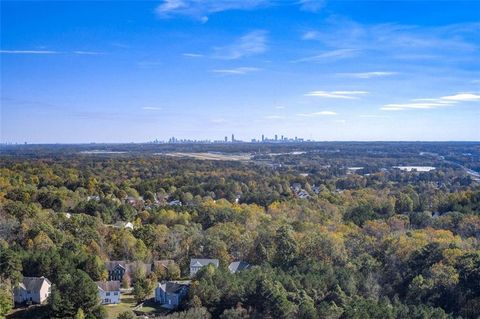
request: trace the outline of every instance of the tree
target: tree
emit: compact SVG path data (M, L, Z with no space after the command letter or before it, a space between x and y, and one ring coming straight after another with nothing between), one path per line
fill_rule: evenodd
M118 315L117 318L118 319L134 319L136 317L134 313L132 312L134 311L129 310L124 312L123 312Z
M291 227L287 226L282 226L277 230L276 241L276 247L277 247L275 259L275 264L285 269L289 268L292 264L297 254L298 249L296 240L292 237L292 231Z
M53 318L64 318L73 317L76 315L79 308L84 309L86 317L93 316L98 319L100 317L96 316L98 308L101 308L100 301L98 295L98 289L96 285L84 271L76 269L70 273L64 273L60 274L57 284L52 287L52 292L50 298L50 303L51 313Z
M74 318L75 319L85 319L85 317L84 312L82 308L79 308Z
M211 318L211 314L206 310L208 309L201 307L203 308L192 308L186 311L182 312L178 312L164 317L166 319L209 319Z
M167 266L167 279L170 280L176 280L180 278L181 274L179 266L175 263L169 263Z
M139 276L141 277L136 278L133 287L133 293L136 301L139 303L146 299L152 292L154 287L154 281L153 281L148 278L144 276Z
M6 246L8 245L0 243L0 279L4 278L5 279L9 278L12 282L12 284L18 283L21 277L22 267L21 261L18 255L13 251Z
M318 317L314 302L312 298L304 291L301 293L301 297L299 307L299 317L302 318L310 319L314 319Z
M250 317L247 310L246 309L241 307L242 306L237 306L236 308L228 309L225 310L220 317L220 319L246 319L250 318Z
M0 318L5 318L5 315L11 310L13 306L12 297L11 286L10 288L9 282L5 281L1 280L3 281L0 281Z

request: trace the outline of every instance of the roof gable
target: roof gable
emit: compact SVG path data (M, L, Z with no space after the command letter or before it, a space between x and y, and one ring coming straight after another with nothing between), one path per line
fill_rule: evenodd
M120 281L97 281L96 283L98 288L101 290L106 291L104 292L120 291Z
M51 283L47 278L43 277L23 277L22 284L21 282L21 287L28 291L35 292L39 292L41 289L44 283L46 283L51 286Z
M191 267L201 267L206 266L210 264L212 264L217 267L219 266L219 260L217 259L202 259L192 258L190 264Z

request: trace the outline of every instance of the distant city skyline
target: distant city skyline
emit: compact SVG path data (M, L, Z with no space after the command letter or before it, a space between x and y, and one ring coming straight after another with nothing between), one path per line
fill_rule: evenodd
M173 136L179 139L216 140L245 140L272 138L278 141L287 136L322 141L480 141L480 1L413 1L243 0L161 0L151 1L92 2L88 1L1 1L0 94L0 143L90 143L167 141Z
M293 137L289 137L282 135L279 140L277 133L272 138L266 137L263 133L260 138L254 138L248 139L236 138L233 132L229 141L228 136L225 135L223 139L219 138L213 139L204 139L188 138L184 139L173 136L167 139L168 140L156 139L146 143L233 143L237 142L246 143L259 143L286 142L313 142L317 140L307 139L300 137L295 136Z

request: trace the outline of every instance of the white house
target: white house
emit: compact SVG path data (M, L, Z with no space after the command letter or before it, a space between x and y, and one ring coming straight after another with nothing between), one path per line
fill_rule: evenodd
M250 264L246 263L248 262L240 261L236 261L229 264L228 269L231 273L236 273L243 270L250 268Z
M22 281L14 290L14 299L15 303L33 303L40 304L46 301L49 296L51 292L51 282L47 278L43 277L23 277Z
M115 229L116 228L122 229L126 229L133 230L134 228L134 226L132 222L125 222L119 221L114 224Z
M171 206L182 206L182 202L179 200L173 200L169 202L168 205Z
M190 264L190 277L192 277L202 268L207 266L211 264L218 268L219 266L219 260L217 259L200 259L192 258Z
M100 282L96 282L98 289L100 299L102 304L116 304L120 303L120 281L98 281Z
M158 284L155 290L155 302L160 303L162 307L170 309L174 309L178 307L184 298L188 293L190 281L165 281Z

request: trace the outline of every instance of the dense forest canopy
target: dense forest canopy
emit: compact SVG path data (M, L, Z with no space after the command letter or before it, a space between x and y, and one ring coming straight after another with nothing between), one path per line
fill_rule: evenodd
M0 162L0 316L10 310L12 288L25 276L46 276L53 284L52 296L42 315L53 318L72 318L82 311L87 318L105 318L105 311L97 302L95 281L106 279L105 261L112 260L143 262L162 259L173 259L180 268L134 279L136 289L146 297L160 278L185 278L191 257L207 257L220 259L220 268L208 267L196 274L182 312L169 315L173 318L381 318L478 318L480 310L480 143L321 143L273 144L234 143L217 144L48 145L1 146ZM239 260L248 262L252 267L235 275L227 271L228 263ZM224 153L225 160L200 160L189 153ZM111 226L119 221L134 223L134 231ZM249 154L249 160L227 160L231 154ZM185 156L171 156L170 152L190 152ZM72 293L72 287L82 287L82 292ZM399 167L418 166L414 170Z

